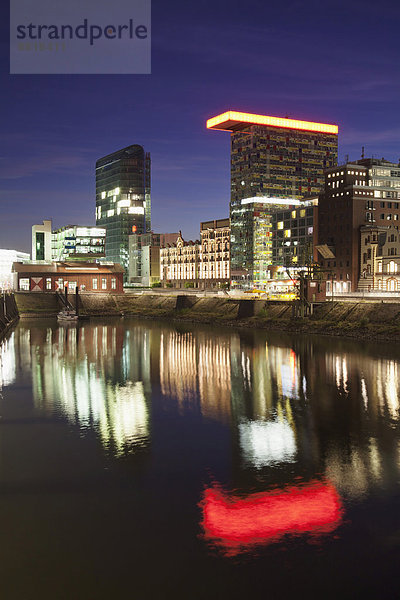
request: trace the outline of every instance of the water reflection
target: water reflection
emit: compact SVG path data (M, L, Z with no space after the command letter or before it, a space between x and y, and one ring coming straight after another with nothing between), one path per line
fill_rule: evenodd
M147 330L136 330L134 336L130 337L130 333L111 325L73 327L53 326L29 328L21 324L2 348L2 358L1 365L5 365L0 372L2 385L9 385L14 381L16 364L23 360L28 363L32 377L32 394L35 408L43 414L54 415L64 415L71 423L79 426L82 431L94 430L99 436L104 447L117 456L147 447L150 439L149 422L149 398L151 387L147 364L149 349L146 338ZM139 356L130 356L135 350L139 351Z
M272 485L291 486L297 476L307 482L321 476L330 481L340 495L355 499L363 497L374 486L387 485L398 478L400 465L400 443L398 439L400 385L397 359L392 348L380 348L328 339L280 336L254 332L226 331L115 320L117 321L85 323L77 328L58 327L53 321L40 324L21 323L0 349L0 384L1 388L14 385L23 372L31 374L34 409L44 415L64 417L85 434L95 431L103 446L117 457L150 448L154 434L151 425L154 414L161 410L180 415L184 427L189 413L204 430L204 439L214 443L212 425L218 424L229 440L224 449L229 455L231 470L223 484L232 494L267 493Z
M226 494L216 487L206 489L201 504L203 511L203 520L202 524L207 540L222 548L226 554L233 555L244 550L248 550L257 545L270 543L287 534L295 535L304 534L320 535L332 532L340 523L342 511L341 501L334 486L329 482L314 482L300 486L288 486L284 489L241 497Z

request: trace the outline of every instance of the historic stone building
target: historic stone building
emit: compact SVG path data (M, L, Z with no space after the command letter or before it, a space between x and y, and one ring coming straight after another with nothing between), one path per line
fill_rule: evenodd
M361 227L360 246L360 263L361 269L358 287L359 291L371 291L375 290L386 291L400 291L400 235L396 226L365 226Z

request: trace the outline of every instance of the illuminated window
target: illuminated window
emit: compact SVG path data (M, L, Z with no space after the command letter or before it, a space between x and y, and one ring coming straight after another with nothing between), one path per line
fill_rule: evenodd
M277 228L280 230L282 230L284 225L283 221L279 222L278 221Z
M30 289L30 282L29 278L21 278L19 281L19 289L22 291L29 291Z
M306 215L306 211L305 209L301 209L300 212L300 217L305 217Z
M284 235L285 238L287 238L291 237L291 230L289 229L290 230L285 230Z
M106 197L106 192L105 191L101 193L101 199L105 199Z
M291 213L291 215L293 219L296 218L296 212L294 209Z
M46 278L46 290L51 290L52 288L52 282L51 278Z

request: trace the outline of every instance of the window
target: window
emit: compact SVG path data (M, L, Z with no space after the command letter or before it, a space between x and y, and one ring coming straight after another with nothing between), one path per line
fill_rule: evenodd
M111 281L111 289L116 289L116 278L112 278Z
M46 278L46 290L51 290L52 288L52 282L51 278Z
M29 291L30 289L30 282L29 278L21 278L19 281L19 289L22 291Z
M98 288L98 280L97 278L93 278L92 281L92 289L97 290Z
M102 288L103 290L107 289L107 279L103 277L102 280Z

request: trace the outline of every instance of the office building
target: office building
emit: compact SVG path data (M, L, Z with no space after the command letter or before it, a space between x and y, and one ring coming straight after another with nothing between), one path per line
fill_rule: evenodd
M306 201L292 209L277 209L272 215L272 263L274 266L297 267L304 267L313 264L314 247L317 243L318 209L318 198L314 198Z
M11 290L15 289L15 284L12 267L14 262L24 262L30 260L30 255L27 253L9 249L0 249L0 290Z
M52 220L44 220L41 225L32 225L32 261L51 261L52 257Z
M158 233L150 232L145 234L131 234L129 237L129 273L128 282L147 287L160 281L160 247L175 243L180 233Z
M69 259L86 261L90 260L94 261L105 257L105 251L106 229L92 226L85 227L74 225L70 225L57 229L52 232L52 261L64 261Z
M96 163L96 226L105 227L107 232L105 249L106 259L123 265L126 279L128 278L129 247L129 235L133 233L142 234L151 231L150 166L150 154L145 152L141 145L132 145L99 159Z
M233 278L245 277L250 281L260 281L260 278L252 279L254 275L264 270L264 265L254 267L253 262L249 257L250 246L254 245L254 234L245 230L247 224L254 229L254 213L260 212L260 218L256 228L258 237L262 236L262 229L268 230L267 221L271 219L270 215L275 209L274 204L286 200L280 207L290 209L300 199L316 196L324 187L324 170L337 164L337 139L338 129L336 125L228 111L207 121L207 128L229 131L231 135L231 192L230 207L231 229L231 267ZM269 199L267 203L263 200L258 208L253 202L253 218L249 206L243 209L243 200L257 198ZM270 240L265 240L266 252L260 251L263 256L269 256ZM272 250L268 259L272 264Z
M235 237L231 233L231 277L232 285L244 287L253 286L264 287L271 276L271 267L274 263L273 254L273 218L276 211L288 210L292 211L304 205L297 199L285 200L262 197L244 198L238 207L230 208L235 221ZM235 247L236 264L241 266L234 268L232 257L233 247ZM290 240L290 233L284 232L284 241Z
M319 263L327 272L327 291L342 292L356 291L362 270L361 255L361 228L366 225L386 227L392 225L397 229L399 225L400 213L400 165L383 159L365 158L328 169L326 173L324 193L319 196L318 219L318 239Z

